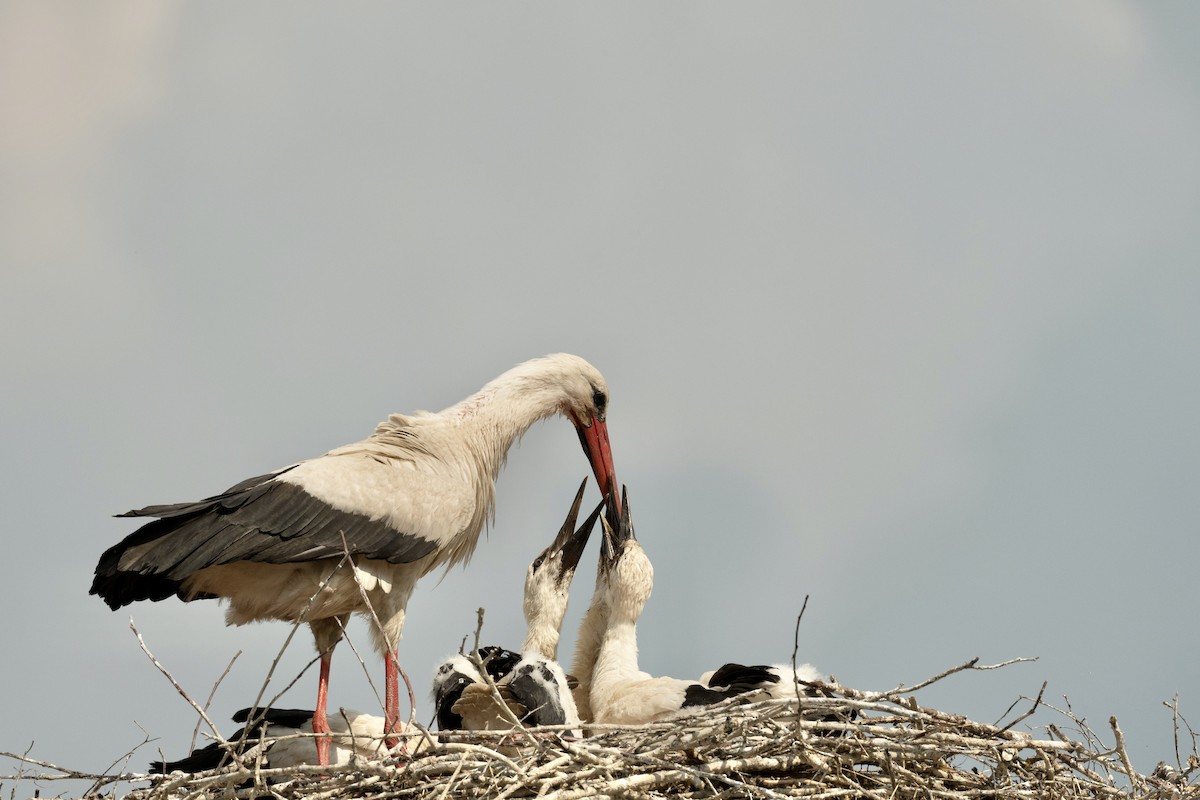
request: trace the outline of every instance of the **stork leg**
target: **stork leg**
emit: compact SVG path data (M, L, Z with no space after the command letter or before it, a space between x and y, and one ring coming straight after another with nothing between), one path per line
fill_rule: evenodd
M309 623L320 659L320 669L317 702L312 722L319 765L328 766L330 761L331 743L331 731L327 718L328 687L332 654L348 621L348 615L313 620Z
M372 596L377 620L383 620L376 629L376 645L384 657L385 671L385 714L384 745L389 750L394 750L400 743L400 734L404 728L400 715L400 697L401 675L398 659L398 648L402 633L406 607L412 588L424 568L423 562L415 562L411 565L403 565L401 569L409 569L409 575L400 570L393 574L392 591Z
M398 733L400 728L399 701L399 671L397 650L391 648L387 653L385 660L385 734L389 734L385 740L385 746L389 749L396 747L400 739L392 734Z
M328 766L330 762L331 731L327 718L327 708L328 688L332 649L324 652L320 658L320 673L316 709L313 716L312 725L313 731L317 736L315 741L319 766Z

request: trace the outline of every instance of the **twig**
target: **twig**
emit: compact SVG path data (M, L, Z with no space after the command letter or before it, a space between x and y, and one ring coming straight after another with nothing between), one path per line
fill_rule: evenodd
M135 636L141 649L156 667L170 682L176 690L193 708L208 725L213 732L216 739L223 743L227 743L215 725L202 707L194 701L170 673L158 660L148 648L136 626L132 617L129 621L129 625Z
M1176 693L1171 704L1163 703L1172 709L1175 754L1177 763L1180 770L1185 776L1200 769L1200 752L1198 748L1196 732L1178 708L1178 693ZM1188 756L1186 769L1184 766L1179 747L1179 725L1181 721L1186 729L1191 740L1191 751Z
M1012 659L992 665L978 665L979 656L957 666L948 669L928 679L907 688L902 684L891 690L872 694L879 699L892 698L900 694L910 693L926 687L951 675L966 670L977 670L981 671L999 669L1013 664L1036 661L1037 657L1021 657Z
M126 774L110 775L93 773L61 767L51 762L28 757L28 749L24 755L19 755L5 751L0 751L0 757L9 758L22 764L17 775L0 775L0 779L7 780L17 780L24 778L41 781L68 780L82 780L99 781L105 784L113 782L137 779L144 776L133 774ZM52 770L60 774L32 774L24 772L24 765L30 765ZM114 763L124 760L123 756Z
M28 757L34 746L34 742L31 741L29 745L21 756L16 756L6 753L0 753L0 755L4 755L17 760L18 764L18 770L17 774L13 779L13 784L10 796L10 800L15 800L17 786L23 777Z
M1007 731L1023 720L1028 718L1033 715L1041 704L1045 689L1046 689L1049 681L1044 681L1034 702L1030 709L1010 722L1004 727L999 729L1000 733Z
M475 663L478 668L481 679L490 690L492 697L498 708L499 712L512 727L516 731L523 733L526 738L540 748L543 746L542 742L527 730L524 725L504 700L500 693L497 685L487 670L485 661L480 655L480 643L485 611L481 606L477 611L477 623L474 635L474 648L470 657Z
M154 740L140 725L138 725L145 737L143 741L134 746L123 755L111 763L84 794L89 795L93 793L106 783L110 782L105 779L109 771L120 763L124 762L126 767L138 749Z
M340 533L343 546L344 559L349 563L352 575L364 604L369 612L386 647L390 648L391 644L387 639L384 626L373 605L364 586L359 578L359 574L349 550L349 546L344 533ZM415 696L410 682L404 670L400 667L398 653L395 658L397 669L407 685L410 702L410 714L409 721L410 725L415 719ZM385 660L389 657L385 653Z
M230 660L225 669L215 682L204 704L206 710L210 708L218 688L230 671L233 665L243 652L239 649ZM200 728L200 720L198 719L193 731L189 746L189 750L194 750L199 732Z
M346 630L343 626L343 638L354 654L359 663L365 677L374 695L379 708L383 709L385 705L385 701L380 695L377 687L371 675L371 671L366 664L364 659Z
M396 666L399 673L405 684L410 702L410 716L407 724L410 726L414 724L416 720L416 701L413 687L408 675L397 659Z
M1173 697L1173 701L1171 705L1172 712L1174 749L1177 767L1181 772L1184 769L1179 748L1179 723L1178 700L1178 693L1176 692Z
M797 703L802 705L802 700L798 678L797 665L797 658L799 643L799 633L801 621L810 596L806 594L800 611L797 616L794 632L793 650L791 656L792 675L791 677L793 688L795 692Z
M1118 724L1116 716L1109 717L1109 724L1114 734L1116 750L1125 769L1126 774L1134 788L1138 789L1142 788L1142 781L1141 777L1133 768L1125 746L1123 733Z
M257 711L261 708L260 704L272 679L277 667L295 635L300 625L304 623L316 599L323 591L336 572L346 560L347 556L343 556L329 571L309 598L300 614L292 625L284 641L272 662L267 674L251 707L247 721L247 726L258 719ZM293 681L293 683L319 659L319 653L318 658L311 661ZM276 696L268 705L269 707L280 695Z

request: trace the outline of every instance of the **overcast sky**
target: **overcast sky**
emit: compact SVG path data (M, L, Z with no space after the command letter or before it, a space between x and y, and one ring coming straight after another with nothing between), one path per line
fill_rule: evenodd
M925 703L993 722L1022 694L1069 705L1105 738L1116 713L1140 771L1174 757L1169 699L1200 723L1195 622L1200 504L1200 7L1185 2L524 4L80 4L0 2L0 336L5 557L0 565L5 703L0 748L96 772L151 735L130 766L185 754L196 716L140 652L127 624L131 614L156 655L199 701L241 650L212 704L215 720L251 703L289 628L280 622L226 630L216 603L141 603L114 613L87 592L98 555L136 525L110 515L141 505L188 500L364 436L390 412L445 408L520 360L560 350L584 355L609 379L614 456L657 580L639 631L644 670L689 678L726 661L787 661L801 604L800 656L860 690L911 684L967 659L1041 658L994 672L959 675L920 694ZM473 629L476 607L487 607L484 640L519 645L523 569L555 533L588 466L569 425L556 419L532 429L499 481L496 521L469 567L417 588L400 652L428 722L431 668ZM376 709L365 671L343 645L333 663L331 705ZM306 632L290 646L274 686L298 673L313 652ZM577 582L571 627L591 595L593 548ZM312 708L316 677L310 671L281 701ZM360 623L351 631L377 684L383 669Z

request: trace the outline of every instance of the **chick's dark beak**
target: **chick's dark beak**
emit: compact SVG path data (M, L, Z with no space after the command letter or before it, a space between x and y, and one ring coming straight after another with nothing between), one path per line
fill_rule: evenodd
M563 549L573 534L578 515L587 483L586 476L581 483L565 521L556 536L551 545L547 550L546 555L553 551Z
M577 567L603 504L599 505L577 530L575 526L588 480L586 476L581 483L565 521L550 546L539 555L533 565L535 569L554 553L561 553L561 558L558 564L559 570L557 577L560 581Z
M601 566L607 568L618 559L623 549L625 542L636 539L629 508L627 487L622 487L623 493L619 512L617 504L611 495L605 498L605 515L603 519L604 536L601 555Z
M560 578L572 571L577 567L587 543L603 508L603 502L600 502L577 530L573 532L562 548L562 557Z

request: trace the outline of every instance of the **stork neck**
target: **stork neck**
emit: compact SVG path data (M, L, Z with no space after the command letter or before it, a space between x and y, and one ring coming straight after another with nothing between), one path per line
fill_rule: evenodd
M560 629L545 621L537 620L528 626L522 652L526 654L533 654L551 660L557 660L557 651L560 635Z
M552 562L543 561L539 568L531 567L527 576L523 600L523 614L528 628L522 652L557 661L557 652L562 623L568 604L568 585L554 579L552 574L557 569Z
M578 681L577 689L573 693L582 719L592 719L590 694L594 672L608 617L608 606L600 597L594 597L583 617L576 639L575 649L571 666L571 673Z
M555 383L513 370L501 376L485 386L478 392L443 412L465 430L470 432L473 443L489 468L492 480L497 477L511 446L535 423L560 411L563 395L561 388Z
M612 680L625 678L639 674L636 626L633 622L610 619L609 624L604 634L597 657L593 679L594 684L607 684Z

